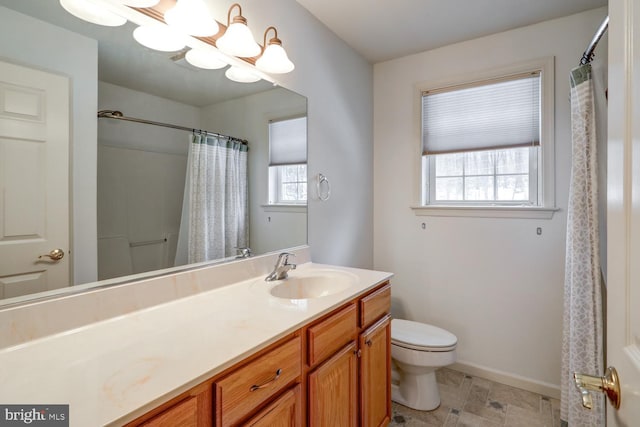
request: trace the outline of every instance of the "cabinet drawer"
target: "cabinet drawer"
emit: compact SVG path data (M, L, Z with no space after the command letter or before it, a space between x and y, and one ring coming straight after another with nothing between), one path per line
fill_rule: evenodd
M289 384L301 375L301 340L298 336L265 354L249 363L239 368L216 383L217 399L220 405L222 426L229 426L235 424Z
M308 329L309 361L309 365L312 366L322 361L344 346L355 338L357 331L357 316L355 303L350 305L324 320Z
M364 297L360 301L360 326L364 328L371 324L390 311L391 299L391 287L389 283L376 291Z

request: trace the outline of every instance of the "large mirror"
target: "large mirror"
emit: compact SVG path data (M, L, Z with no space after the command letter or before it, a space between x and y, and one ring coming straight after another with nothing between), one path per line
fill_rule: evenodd
M307 244L306 207L305 203L277 203L270 195L292 168L276 175L269 171L269 124L307 116L306 98L269 82L237 83L226 79L223 70L200 70L184 61L184 51L165 53L153 51L138 45L131 36L135 25L130 22L120 27L102 27L79 20L64 11L57 0L0 0L0 112L0 186L5 194L0 206L2 227L0 249L0 302L0 306L73 290L86 283L104 285L184 269L188 258L180 257L184 228L183 207L189 150L194 132L114 118L97 118L98 110L120 111L124 116L209 132L248 141L247 173L246 242L254 255ZM68 155L45 164L43 158L51 154L42 147L40 135L49 122L60 127L54 131L68 134ZM30 87L29 80L41 83L51 75L52 80L46 84L60 92L52 95ZM68 206L65 220L48 221L55 203ZM210 262L222 262L236 258L236 247L229 248ZM54 167L67 167L66 178L58 181ZM300 186L307 176L299 171L290 181ZM57 248L63 249L64 257L57 261ZM60 233L61 244L52 235Z

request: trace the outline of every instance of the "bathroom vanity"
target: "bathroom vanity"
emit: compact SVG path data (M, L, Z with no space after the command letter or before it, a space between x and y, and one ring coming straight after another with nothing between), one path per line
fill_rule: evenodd
M353 299L213 377L152 410L127 425L132 426L192 425L197 426L229 426L233 425L268 426L278 425L285 426L385 426L389 423L391 411L390 390L390 283L385 281L364 295Z
M12 368L0 370L0 401L5 404L69 404L70 425L220 426L235 425L353 425L372 426L387 425L390 415L390 273L310 263L307 247L297 253L298 268L284 281L264 282L278 255L273 254L141 281L0 311L0 323L9 326L0 331L0 365Z

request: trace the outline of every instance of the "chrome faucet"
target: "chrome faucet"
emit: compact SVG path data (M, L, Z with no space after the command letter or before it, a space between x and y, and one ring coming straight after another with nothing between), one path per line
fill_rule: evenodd
M237 252L237 256L234 258L239 259L248 258L252 256L252 252L250 248L248 247L238 247L240 248L236 248Z
M287 278L289 270L296 269L296 264L289 264L288 260L290 256L295 256L294 254L288 253L280 253L279 255L273 271L265 278L265 281L283 280Z

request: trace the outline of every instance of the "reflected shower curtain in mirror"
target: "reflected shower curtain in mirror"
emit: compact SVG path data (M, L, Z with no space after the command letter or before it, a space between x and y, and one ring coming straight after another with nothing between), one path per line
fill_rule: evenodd
M561 403L561 419L563 425L584 427L605 425L604 396L599 393L591 393L593 400L593 410L584 409L581 394L575 386L573 372L595 375L603 375L603 320L599 247L597 158L594 90L591 65L587 64L573 69L571 75L571 90L572 164L567 222L562 354Z
M181 223L176 256L176 266L224 258L235 255L237 247L248 247L248 198L247 175L248 148L245 144L223 137L194 134L190 145Z

